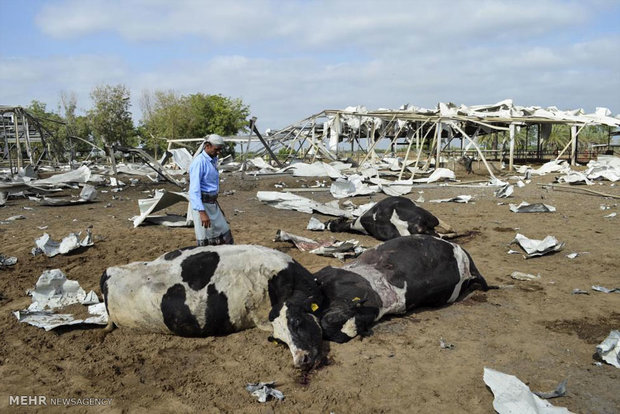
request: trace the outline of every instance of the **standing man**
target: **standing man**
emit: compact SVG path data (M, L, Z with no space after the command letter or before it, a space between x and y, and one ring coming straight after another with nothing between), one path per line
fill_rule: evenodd
M195 232L198 246L228 244L234 244L232 234L228 223L217 201L219 189L219 173L216 167L218 160L217 156L221 151L224 145L224 141L222 137L216 134L206 136L204 143L204 150L194 158L189 168L189 196L192 210Z

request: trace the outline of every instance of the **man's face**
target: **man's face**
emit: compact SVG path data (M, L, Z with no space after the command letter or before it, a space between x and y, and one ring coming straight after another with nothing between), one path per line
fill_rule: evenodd
M212 144L207 142L205 145L205 151L208 155L212 157L216 156L220 154L222 150L222 147L213 145Z

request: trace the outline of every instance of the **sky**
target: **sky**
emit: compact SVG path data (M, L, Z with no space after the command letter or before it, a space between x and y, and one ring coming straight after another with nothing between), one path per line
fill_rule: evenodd
M512 1L502 0L403 0L231 0L227 1L191 0L0 0L0 105L28 106L33 99L46 103L48 109L57 110L62 93L76 95L79 112L91 108L90 93L95 86L124 84L131 92L131 108L136 125L141 120L141 94L158 90L186 95L196 93L214 94L243 99L261 130L282 128L323 110L362 105L371 110L382 108L396 109L405 104L433 109L440 102L470 105L490 104L509 98L517 105L593 110L606 106L615 115L620 113L620 0L567 1L563 0Z

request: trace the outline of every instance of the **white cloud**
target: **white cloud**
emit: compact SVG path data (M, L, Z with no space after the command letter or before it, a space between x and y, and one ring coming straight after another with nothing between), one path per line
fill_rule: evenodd
M46 5L37 16L37 22L43 32L59 38L69 38L104 31L116 33L131 41L179 39L186 35L197 35L212 43L237 42L244 44L255 44L272 39L284 40L291 51L303 46L333 50L355 46L363 50L385 50L434 46L438 41L460 45L471 40L529 38L586 20L592 13L592 6L579 2L568 2L560 0L542 0L530 3L494 0L442 1L414 1L398 0L377 2L373 0L290 1L270 0L240 0L233 2L188 0L166 1L124 0L94 0L86 2L78 0L67 0Z
M508 97L523 105L556 105L561 108L608 106L617 113L620 109L618 68L620 63L620 35L592 36L576 43L570 41L576 28L586 28L595 11L610 5L604 1L591 3L542 0L531 3L508 1L355 1L286 1L266 0L225 2L185 1L66 1L48 3L37 16L37 23L44 33L70 46L72 39L91 34L115 34L128 41L118 49L132 50L146 44L166 62L143 67L130 56L90 55L25 58L0 57L0 103L27 104L32 98L55 104L61 90L77 92L79 106L89 107L89 92L96 85L124 83L132 90L133 110L139 115L138 97L143 89L174 90L182 94L202 92L242 98L259 118L260 128L278 128L323 110L361 104L370 108L397 107L405 103L431 107L441 100L470 105L492 103ZM206 46L189 57L169 57L167 48L175 48L191 39Z
M0 102L10 105L27 105L34 99L47 103L49 109L54 109L59 101L61 91L74 91L78 99L78 107L90 107L89 93L95 86L103 84L116 84L125 82L128 77L127 67L121 59L116 57L87 55L66 57L58 56L35 58L24 57L16 58L8 58L0 56L0 84L3 85L0 91Z

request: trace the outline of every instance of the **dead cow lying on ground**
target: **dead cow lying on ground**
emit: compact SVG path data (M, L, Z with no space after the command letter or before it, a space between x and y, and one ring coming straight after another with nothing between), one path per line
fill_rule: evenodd
M260 246L246 245L191 247L170 252L151 262L136 262L122 266L108 268L101 277L101 287L109 317L109 330L115 325L150 332L157 332L194 337L222 335L254 327L273 331L273 336L287 344L292 354L295 366L305 368L313 367L321 358L322 336L319 320L313 313L321 306L321 293L310 272L284 253Z
M488 285L478 270L469 254L458 245L429 235L414 235L392 239L366 251L355 260L339 268L327 267L314 274L325 297L325 306L322 313L321 322L324 338L342 343L358 335L367 332L374 323L385 315L400 314L417 307L440 306L451 303L477 289L488 290Z
M357 232L370 235L379 240L383 241L414 234L424 234L437 235L435 228L440 226L449 232L453 231L447 224L442 222L428 211L418 206L410 199L399 196L393 196L381 200L361 216L354 220L348 220L344 218L329 221L325 224L327 229L333 232Z

